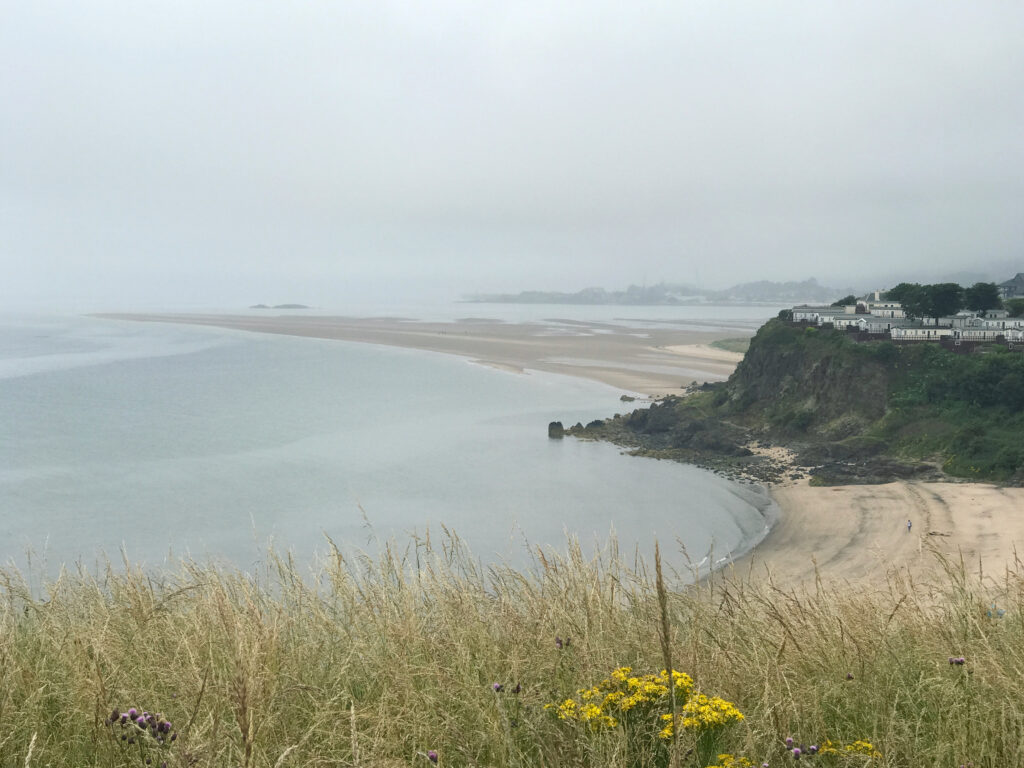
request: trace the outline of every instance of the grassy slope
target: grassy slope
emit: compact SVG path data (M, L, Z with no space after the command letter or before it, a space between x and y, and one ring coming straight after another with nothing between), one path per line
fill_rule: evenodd
M844 333L791 327L773 320L758 332L744 361L725 387L709 396L715 411L783 439L831 442L854 457L881 451L909 458L939 460L948 474L975 479L1024 482L1024 449L1019 438L1024 431L1024 357L998 349L983 355L959 356L930 344L899 346L887 342L857 344Z
M484 572L449 542L442 554L422 547L407 557L326 565L313 589L284 561L257 577L188 565L173 575L65 576L48 587L46 599L33 600L17 574L0 570L0 767L144 765L140 754L111 739L103 719L113 707L161 711L181 734L162 759L172 766L428 766L427 750L439 750L441 766L656 766L665 756L654 737L617 728L603 732L555 719L542 705L563 700L626 664L639 671L662 669L658 602L652 580L611 558L587 563L577 552L564 559L546 558L528 575L497 567ZM790 736L805 744L870 740L882 756L834 755L815 758L818 765L981 766L1024 765L1024 707L1018 686L1024 663L1024 581L1017 571L981 584L957 566L941 586L912 584L894 577L886 591L786 592L769 585L718 582L672 592L667 603L674 665L692 675L699 689L732 700L747 717L722 731L716 743L680 743L680 766L705 766L720 750L777 766L792 761L782 741ZM992 600L1008 611L1001 619L985 616ZM948 657L962 655L966 665L950 666ZM571 638L571 644L557 649L554 637Z

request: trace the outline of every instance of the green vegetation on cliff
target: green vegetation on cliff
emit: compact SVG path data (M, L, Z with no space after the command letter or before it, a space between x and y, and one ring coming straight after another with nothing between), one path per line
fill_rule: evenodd
M657 454L700 463L710 455L741 457L749 440L764 440L796 447L802 464L813 466L820 482L867 482L942 472L957 477L1021 484L1024 479L1024 356L996 346L972 355L958 355L930 343L900 346L889 342L858 343L845 333L771 320L757 332L743 360L729 380L686 398L676 398L573 434L611 439Z

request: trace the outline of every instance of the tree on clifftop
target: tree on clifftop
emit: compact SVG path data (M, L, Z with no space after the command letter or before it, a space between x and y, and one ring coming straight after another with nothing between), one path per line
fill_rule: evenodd
M956 283L940 283L924 286L922 289L926 297L927 316L936 318L952 315L959 311L964 305L964 289Z
M956 283L944 283L924 285L913 283L900 283L885 294L887 299L900 302L909 318L937 318L954 314L964 306L964 289Z
M919 283L913 283L901 282L885 293L885 298L890 301L905 303L907 299L913 297L920 291L921 287Z
M971 310L984 313L990 309L997 309L1002 307L998 286L994 283L978 282L964 291L965 307Z
M857 304L857 298L852 294L842 298L831 304L832 307L846 306L853 305Z

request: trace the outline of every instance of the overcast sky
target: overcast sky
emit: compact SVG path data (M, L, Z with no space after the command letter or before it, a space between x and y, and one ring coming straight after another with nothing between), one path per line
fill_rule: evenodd
M354 300L453 298L464 292L578 288L669 280L719 288L749 279L816 279L837 286L965 272L1005 279L1024 268L1024 4L1013 0L732 2L727 0L652 2L459 1L143 2L0 0L0 300L7 306L72 304L91 308L191 304L225 306L299 301L337 309Z

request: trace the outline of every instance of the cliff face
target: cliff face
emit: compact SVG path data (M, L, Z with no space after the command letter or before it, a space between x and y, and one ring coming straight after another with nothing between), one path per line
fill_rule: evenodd
M758 331L741 363L727 382L706 386L686 398L668 398L645 409L568 431L578 437L612 440L642 453L733 471L762 480L774 480L787 469L770 465L754 449L770 444L786 446L797 453L797 461L822 483L883 482L902 477L941 477L943 471L954 476L1024 484L1024 448L1019 447L1019 436L1024 430L1024 356L996 348L979 355L955 355L930 344L900 347L887 342L858 344L841 332L797 327L773 319Z
M734 373L713 400L722 413L738 417L751 426L771 432L805 432L811 429L843 428L840 422L867 424L881 418L886 413L890 373L888 366L874 355L858 353L857 346L841 335L824 333L815 328L795 329L773 320L761 328L752 341L748 351Z

